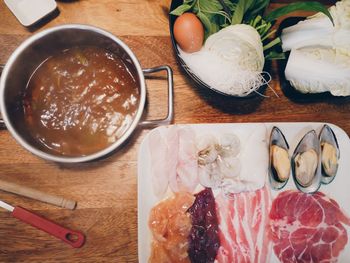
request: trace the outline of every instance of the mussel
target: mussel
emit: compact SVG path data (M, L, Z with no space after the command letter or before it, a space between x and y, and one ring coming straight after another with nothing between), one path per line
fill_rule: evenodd
M338 165L340 156L339 146L335 135L332 129L326 124L325 124L322 129L320 133L319 138L321 149L321 170L322 176L321 180L323 184L328 184L333 181L336 175L338 169Z
M288 151L289 147L288 143L285 137L279 128L273 126L270 137L269 150L269 180L272 187L277 190L283 188L287 183L290 176L291 166L290 159Z
M297 146L293 154L291 163L292 169L293 178L296 186L300 191L307 193L312 193L316 192L319 188L321 184L321 157L320 159L321 154L320 143L315 130L311 130L303 137Z

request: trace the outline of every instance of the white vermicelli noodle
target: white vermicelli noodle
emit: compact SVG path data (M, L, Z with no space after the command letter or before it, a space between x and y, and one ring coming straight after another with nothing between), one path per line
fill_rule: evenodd
M239 96L245 96L255 91L263 85L268 83L270 81L265 79L261 72L257 71L243 70L236 64L223 59L214 53L203 49L198 52L192 53L186 53L179 48L180 54L181 57L186 64L189 70L193 73L205 83L215 89L227 94Z
M203 82L212 88L222 92L226 94L238 96L246 96L255 91L263 85L268 83L270 79L265 80L263 75L264 57L262 44L259 33L252 27L248 25L240 24L227 27L212 35L208 38L200 51L193 53L187 53L183 51L178 47L180 53L180 57L186 65L188 70Z

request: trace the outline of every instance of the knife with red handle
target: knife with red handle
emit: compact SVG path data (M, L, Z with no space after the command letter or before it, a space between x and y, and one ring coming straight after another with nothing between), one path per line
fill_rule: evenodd
M76 249L84 245L85 240L85 236L80 232L71 230L57 224L43 217L21 207L20 206L14 207L0 200L0 207L1 207L11 212L12 216L45 232L67 243Z

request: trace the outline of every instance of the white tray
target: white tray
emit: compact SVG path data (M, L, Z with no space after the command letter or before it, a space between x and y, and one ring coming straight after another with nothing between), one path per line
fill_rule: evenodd
M139 262L146 263L150 255L152 237L148 225L149 213L152 207L160 201L153 193L151 176L149 150L149 135L152 131L146 135L140 146L138 157L138 248ZM348 135L340 128L332 124L328 124L333 130L338 140L340 151L340 156L338 172L333 182L328 185L322 185L320 189L323 193L336 200L342 209L350 216L350 161L348 161L350 154L350 141ZM323 127L324 123L263 123L267 129L268 134L274 125L279 127L287 138L290 148L291 155L297 144L306 132L314 128L319 133L320 129ZM180 126L189 126L197 133L223 133L233 132L239 137L253 130L259 123L236 123L234 124L211 124L177 125ZM350 256L350 239L342 252L338 262L349 262ZM278 191L271 190L273 199L280 191L296 188L291 177L287 184L282 190ZM271 257L271 262L279 262L279 261L272 250ZM349 235L350 237L350 228L345 225Z
M22 25L26 26L30 26L51 13L57 8L57 3L53 0L5 0L6 4L11 11L16 17Z

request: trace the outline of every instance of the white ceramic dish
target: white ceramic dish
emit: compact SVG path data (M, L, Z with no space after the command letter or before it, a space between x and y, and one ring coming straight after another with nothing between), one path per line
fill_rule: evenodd
M139 262L143 263L148 261L152 240L151 233L148 227L148 219L151 208L159 202L152 189L149 150L149 142L148 144L149 135L153 130L145 137L139 149L138 162L138 248ZM350 184L350 177L348 173L350 170L350 162L347 161L348 156L350 156L350 140L348 136L342 129L335 125L329 124L333 130L338 140L340 151L339 169L334 181L328 185L322 185L320 189L323 193L336 200L342 209L350 216L350 201L349 203L350 194L348 189ZM297 144L304 134L314 128L318 133L325 123L264 123L267 129L267 137L273 126L279 127L287 138L290 148L290 154L292 154ZM190 125L197 134L204 133L216 133L231 132L235 133L238 137L242 138L257 127L258 123L239 123L235 124L200 124ZM350 240L339 258L339 262L349 262L350 254ZM281 190L277 191L271 190L273 198L280 192L289 189L297 190L291 177L286 186ZM270 262L280 262L272 251ZM350 232L350 228L345 226L349 236ZM267 175L266 177L266 183L268 183Z
M41 19L53 12L57 7L57 3L53 0L5 0L6 4L11 11L16 17L22 25L27 26L32 25Z

